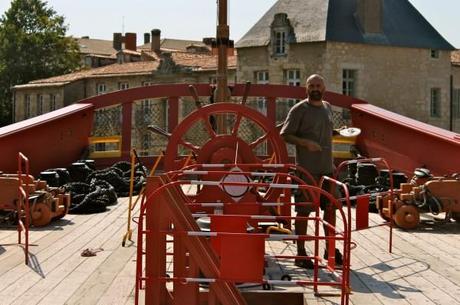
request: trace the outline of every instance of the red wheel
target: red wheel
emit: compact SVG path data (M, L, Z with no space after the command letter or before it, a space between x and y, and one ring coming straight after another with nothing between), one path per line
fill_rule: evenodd
M264 115L257 111L240 104L228 103L218 103L205 106L191 113L176 127L169 140L165 156L165 170L168 171L180 169L182 157L191 151L195 154L198 163L234 163L235 155L240 163L265 163L269 160L257 158L255 151L266 142L268 151L272 152L274 156L273 163L288 163L288 156L285 143L281 138L277 129ZM225 119L226 123L225 130L215 131L215 127L211 122L212 118L218 118Z
M192 153L195 157L196 164L223 164L242 163L246 164L281 163L288 164L288 156L285 142L281 138L277 129L263 114L253 109L240 104L230 103L217 103L201 107L187 116L175 129L170 137L165 156L164 162L166 171L172 171L182 168L186 156ZM275 199L277 193L273 190L263 196L264 200ZM257 156L262 147L268 152L264 157ZM278 183L282 178L276 178Z
M404 205L399 208L396 211L394 215L394 219L397 226L403 229L415 229L418 225L420 221L420 215L418 210L415 206L411 205Z

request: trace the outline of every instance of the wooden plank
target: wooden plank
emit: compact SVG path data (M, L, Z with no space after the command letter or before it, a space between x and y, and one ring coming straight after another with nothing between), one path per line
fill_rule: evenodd
M40 256L40 267L42 271L37 273L30 269L24 270L22 265L16 267L6 274L1 278L0 285L4 287L0 292L0 296L8 295L10 300L14 296L18 297L37 283L42 281L51 282L56 274L55 269L59 270L57 277L61 277L60 273L70 273L79 263L81 250L97 241L100 242L108 234L114 233L109 226L119 219L121 223L123 219L119 218L125 211L125 209L117 207L111 213L107 213L92 215L91 219L84 225L80 226L69 235L67 235L63 238L43 251L42 256ZM14 276L17 272L21 276ZM74 263L73 266L70 262Z
M114 252L88 277L83 285L79 286L65 303L69 305L74 304L96 304L101 297L103 304L113 304L121 302L123 303L130 293L135 283L135 263L132 262L136 257L136 246L124 247L120 247L121 242L121 238L126 231L126 226L123 226L104 247ZM133 233L133 240L136 240L137 234ZM138 226L133 226L133 231ZM136 210L133 214L137 214ZM106 292L108 290L111 292Z
M122 220L117 228L114 223L111 227L112 235L109 239L104 240L102 244L97 243L93 243L92 247L102 247L104 251L100 252L105 259L93 262L91 257L87 259L69 274L49 293L38 303L42 305L73 304L96 304L101 295L112 282L115 277L124 266L135 251L135 248L127 248L119 247L122 239L122 234L125 230L125 224ZM135 284L133 278L130 285ZM76 297L69 300L72 295Z

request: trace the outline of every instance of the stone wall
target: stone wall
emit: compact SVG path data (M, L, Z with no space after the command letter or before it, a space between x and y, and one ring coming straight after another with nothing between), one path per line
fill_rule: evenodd
M37 116L38 95L43 95L43 113L50 112L50 99L51 95L55 96L55 101L56 109L62 108L64 105L64 86L54 86L52 87L28 88L15 91L14 118L15 122L23 120L29 118ZM25 103L26 95L29 95L30 99L30 116L26 117L25 109L26 111Z
M306 77L313 73L319 73L325 76L328 90L342 94L343 69L356 70L355 97L365 100L377 106L427 123L448 129L449 125L450 80L451 70L450 51L439 51L439 58L432 58L430 49L421 49L332 42L320 42L318 43L291 44L287 55L280 57L270 57L268 47L243 48L238 50L238 78L240 82L250 80L255 82L255 71L269 71L270 84L285 84L284 71L291 69L296 69L300 70L301 85L304 85ZM440 88L441 117L431 117L430 112L431 88Z
M327 46L327 54L323 74L328 80L329 90L341 93L342 87L342 69L353 69L357 71L356 96L382 108L416 119L420 121L448 129L449 113L450 77L451 70L450 51L439 51L439 58L431 58L430 49L405 48L329 42ZM438 118L430 116L430 106L431 88L439 88L441 93L441 116Z

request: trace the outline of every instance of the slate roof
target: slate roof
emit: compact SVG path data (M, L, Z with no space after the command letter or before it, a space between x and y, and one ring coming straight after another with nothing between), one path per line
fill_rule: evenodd
M193 45L196 46L206 46L203 42L199 41L189 40L173 39L167 38L165 38L160 40L160 48L164 50L177 51L186 51L187 46ZM138 46L138 49L145 50L149 50L151 49L151 45L149 42L148 44L144 44L140 46Z
M454 50L454 47L441 36L408 0L384 0L383 11L384 15L383 28L383 34L362 34L355 16L357 0L278 0L266 13L238 42L236 48L264 46L268 45L270 41L270 26L276 13L286 13L295 32L295 42L299 43L325 41L331 41L357 43L374 44L394 46L437 49L444 50Z
M105 55L109 56L117 52L113 47L113 42L110 40L95 39L87 38L76 38L78 44L80 49L80 53L84 54L101 55Z

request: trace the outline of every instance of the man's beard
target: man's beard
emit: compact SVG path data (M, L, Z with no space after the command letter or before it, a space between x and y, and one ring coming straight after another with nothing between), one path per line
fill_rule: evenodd
M314 90L316 91L311 91L309 94L309 98L314 101L321 101L323 96L323 95L320 91Z

